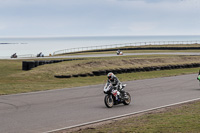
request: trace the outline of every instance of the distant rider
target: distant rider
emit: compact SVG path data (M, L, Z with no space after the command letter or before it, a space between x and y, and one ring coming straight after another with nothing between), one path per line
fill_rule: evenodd
M117 53L117 55L120 55L121 52L118 48Z
M13 58L17 58L17 54L15 53L10 57Z
M111 83L115 90L117 89L118 91L124 95L124 97L126 97L125 92L122 88L122 84L116 76L111 72L110 71L107 75L108 79L108 83Z
M43 55L41 51L37 56L38 57L44 57L44 53Z

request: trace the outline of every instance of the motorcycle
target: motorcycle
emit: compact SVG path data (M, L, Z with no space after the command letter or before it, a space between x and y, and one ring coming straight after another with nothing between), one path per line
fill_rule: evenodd
M15 54L11 55L11 58L17 58L17 56L18 55Z
M38 53L36 57L44 57L44 54L40 53L39 54Z
M121 51L117 51L117 55L123 55L123 52Z
M115 105L123 103L125 105L129 105L131 101L131 97L129 93L128 92L124 92L124 94L121 93L112 86L113 85L109 83L106 83L105 87L104 85L104 93L106 94L104 100L105 105L109 108L112 108L114 104ZM123 86L122 84L122 89L124 89L126 85L125 83Z

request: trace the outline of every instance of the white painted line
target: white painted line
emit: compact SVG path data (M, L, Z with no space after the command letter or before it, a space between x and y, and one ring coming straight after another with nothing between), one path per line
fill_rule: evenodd
M80 124L66 127L62 128L49 131L43 133L50 133L63 130L74 128L88 125L97 123L110 120L119 118L124 117L125 117L137 114L146 112L155 110L168 107L177 105L186 103L195 101L200 100L200 98L195 98L197 99L193 99L189 100L176 103L162 106L154 108L149 109L136 112L126 114L117 116L111 117L104 119L99 120L85 123Z

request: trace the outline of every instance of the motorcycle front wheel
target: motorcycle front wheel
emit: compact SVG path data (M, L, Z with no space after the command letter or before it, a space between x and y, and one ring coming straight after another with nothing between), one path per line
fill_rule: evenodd
M108 108L112 108L114 104L114 100L112 96L113 95L106 95L104 99L105 104Z
M129 93L127 91L126 94L128 98L124 100L123 104L125 105L129 105L131 101L131 97Z

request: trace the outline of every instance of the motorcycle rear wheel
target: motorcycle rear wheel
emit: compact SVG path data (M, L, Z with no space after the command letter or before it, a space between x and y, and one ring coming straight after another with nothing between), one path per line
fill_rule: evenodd
M131 101L131 97L129 93L128 92L124 92L127 94L128 98L129 99L125 99L123 103L125 105L129 105Z
M104 99L105 104L108 108L112 108L114 104L114 100L112 96L110 95L106 95Z

